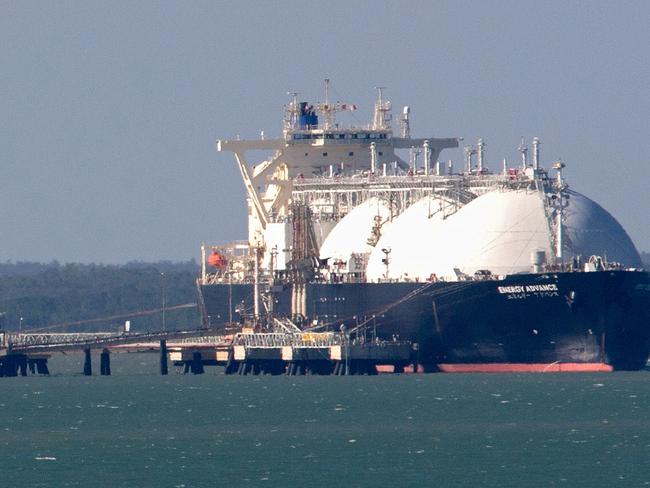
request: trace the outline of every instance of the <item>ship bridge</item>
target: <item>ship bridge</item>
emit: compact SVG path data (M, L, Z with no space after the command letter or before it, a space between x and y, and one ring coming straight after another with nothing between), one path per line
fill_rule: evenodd
M459 138L411 138L408 118L409 110L406 106L401 120L400 136L394 136L391 124L391 103L383 98L382 88L375 104L372 123L364 126L343 127L336 123L335 116L337 112L355 110L356 105L329 101L329 83L327 79L325 101L314 105L298 100L296 93L286 109L283 130L283 137L272 139L261 138L257 140L217 140L217 151L230 151L234 153L247 193L249 209L249 242L253 245L264 245L264 235L270 223L282 220L290 213L289 208L293 200L295 184L317 178L331 177L343 178L366 174L377 175L400 171L409 172L414 165L413 159L422 153L427 174L443 149L459 147ZM269 151L273 156L255 165L251 165L245 156L248 151ZM411 161L404 161L395 150L411 150Z

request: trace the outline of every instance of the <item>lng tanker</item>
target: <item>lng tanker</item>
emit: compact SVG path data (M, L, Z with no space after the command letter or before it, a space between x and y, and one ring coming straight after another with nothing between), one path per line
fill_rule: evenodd
M531 158L523 140L518 149L521 159L511 165L504 159L497 170L487 165L483 140L464 147L461 165L441 159L442 150L459 147L462 138L411 137L409 106L403 108L394 134L390 104L380 87L370 125L342 125L336 115L356 110L356 105L329 100L329 83L326 79L324 103L310 104L294 96L286 108L281 138L217 140L217 150L233 152L246 190L248 206L248 239L228 245L202 245L202 272L198 282L199 298L204 325L234 331L251 324L259 331L269 331L280 325L305 332L340 331L358 341L403 340L412 342L422 371L535 371L562 365L562 370L640 369L647 363L650 343L650 274L642 270L640 255L622 226L596 202L569 188L563 176L564 162L554 161L548 171L541 163L539 138L533 138ZM253 165L246 158L250 151L265 151L269 156Z

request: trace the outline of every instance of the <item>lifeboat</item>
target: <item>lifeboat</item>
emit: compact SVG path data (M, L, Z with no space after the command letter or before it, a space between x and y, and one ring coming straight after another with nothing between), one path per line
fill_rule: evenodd
M213 251L210 255L207 260L208 264L209 265L216 268L223 268L227 265L227 261L224 256L217 252L218 251Z

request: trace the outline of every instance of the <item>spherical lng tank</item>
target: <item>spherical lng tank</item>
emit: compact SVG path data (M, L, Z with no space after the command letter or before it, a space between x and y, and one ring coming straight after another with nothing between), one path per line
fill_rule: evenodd
M599 255L611 262L619 262L628 267L642 267L642 262L638 252L629 236L618 221L602 207L592 200L577 192L571 190L567 191L569 197L568 205L565 211L565 219L563 237L563 252L570 257L577 255L587 258L592 255Z
M457 278L456 270L472 276L477 270L487 270L499 275L530 271L530 252L542 250L551 256L551 238L548 220L546 216L542 194L536 191L511 190L490 192L476 198L445 219L432 222L431 227L422 233L418 254L419 266L408 270L412 279L426 280L433 274L438 278L452 280ZM393 251L397 255L411 251L402 248ZM397 275L402 270L396 269L391 272Z
M544 252L549 263L553 262L555 240L557 227L552 208L546 206L546 195L536 190L497 190L482 195L444 218L431 218L424 205L415 204L394 221L392 231L386 234L371 255L368 270L369 280L386 277L386 266L380 267L381 249L390 244L390 258L387 276L391 279L424 281L433 277L451 280L458 279L458 272L471 275L480 270L488 270L497 276L531 271L531 256ZM571 191L568 205L564 211L562 234L564 261L580 255L585 259L594 254L631 266L640 266L640 257L628 235L617 221L599 205L579 193Z
M393 220L390 227L382 232L382 236L370 255L366 274L368 281L377 281L383 279L406 279L410 276L416 276L422 264L422 254L427 252L426 245L435 236L430 233L435 231L434 223L443 219L452 212L453 203L443 197L435 195L429 195L415 202ZM389 263L388 267L384 261L388 255Z
M335 260L348 261L352 254L367 254L372 250L372 246L367 242L373 238L373 229L377 228L384 229L390 224L390 211L385 202L378 198L373 197L365 201L350 211L346 216L341 219L326 237L320 249L320 259L330 258L330 263Z

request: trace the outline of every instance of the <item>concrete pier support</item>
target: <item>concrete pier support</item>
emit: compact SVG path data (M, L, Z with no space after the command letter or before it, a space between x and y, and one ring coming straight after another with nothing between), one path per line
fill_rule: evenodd
M21 377L22 376L27 376L27 357L24 355L18 355L17 358L17 365L19 369Z
M49 375L49 369L47 363L47 359L37 359L34 361L36 366L36 370L38 374Z
M168 373L167 353L166 340L162 339L160 342L160 375L167 375Z
M100 375L107 376L111 375L110 358L110 351L106 348L104 348L100 356Z
M333 371L333 375L337 376L341 375L341 372L343 368L343 364L342 361L336 361Z
M91 376L92 374L91 350L90 348L89 348L85 348L84 351L84 361L83 374L86 376Z
M202 361L202 357L200 352L194 352L192 361L191 366L191 370L193 374L202 374L204 373L204 369Z
M18 367L16 357L12 353L0 358L0 376L13 377L17 376Z

